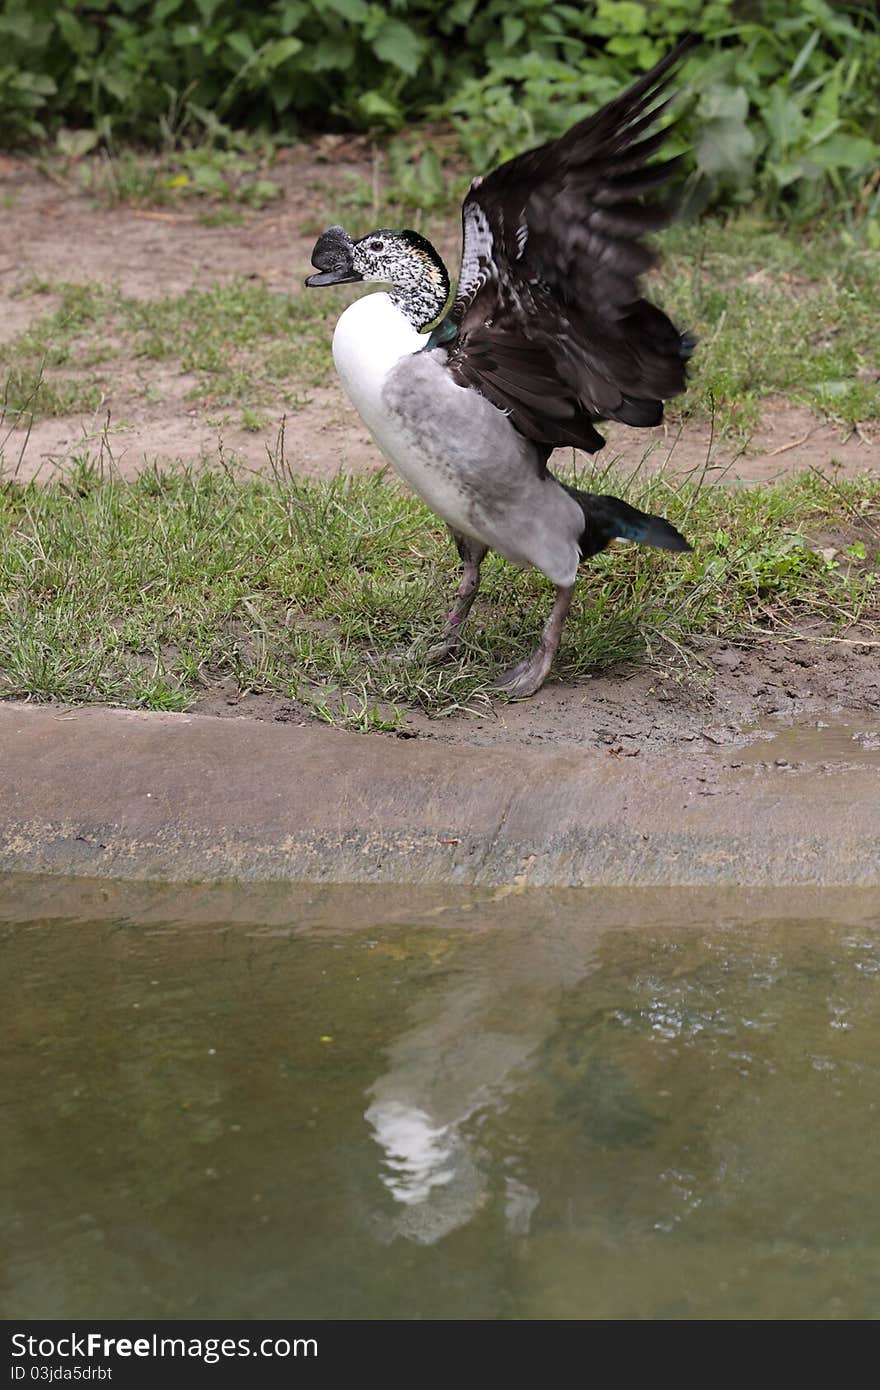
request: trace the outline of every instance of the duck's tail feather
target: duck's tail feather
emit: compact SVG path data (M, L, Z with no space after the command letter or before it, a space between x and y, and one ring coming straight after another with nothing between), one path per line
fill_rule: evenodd
M620 538L666 550L681 552L689 551L693 548L674 526L662 517L643 512L615 496L587 493L568 485L562 484L579 504L584 516L584 530L579 541L582 558L586 559L602 550L614 539Z

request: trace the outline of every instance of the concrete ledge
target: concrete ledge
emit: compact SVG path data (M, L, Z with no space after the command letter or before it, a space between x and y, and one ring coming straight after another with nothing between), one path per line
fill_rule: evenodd
M665 758L616 758L593 750L461 747L214 717L0 704L0 870L175 882L215 880L558 886L735 885L880 886L880 771L863 767L793 770L783 776L720 767L713 796L701 795L698 764Z

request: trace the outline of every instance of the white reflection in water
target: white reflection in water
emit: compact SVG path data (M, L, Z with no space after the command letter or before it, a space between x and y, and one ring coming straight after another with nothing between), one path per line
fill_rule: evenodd
M386 1152L385 1171L381 1174L384 1184L395 1199L407 1206L425 1202L434 1187L448 1185L455 1177L454 1154L456 1138L451 1126L434 1126L426 1112L398 1101L372 1104L366 1112L366 1118L373 1128L376 1141Z
M396 1101L373 1103L365 1113L375 1140L385 1153L380 1169L380 1180L398 1205L392 1217L374 1213L374 1232L386 1243L399 1237L430 1246L454 1230L467 1224L487 1199L487 1181L455 1124L437 1125L424 1109Z
M423 1109L396 1101L371 1104L365 1115L373 1130L374 1139L385 1152L379 1176L390 1195L405 1209L389 1220L380 1216L374 1219L375 1230L385 1241L400 1236L420 1244L432 1244L457 1228L466 1225L488 1198L486 1178L457 1125L436 1125ZM527 1235L540 1198L529 1186L513 1177L505 1179L505 1223L510 1235Z
M466 982L455 972L437 988L424 994L415 1012L416 1022L388 1049L388 1069L373 1083L365 1116L382 1154L378 1177L395 1204L392 1214L374 1216L373 1229L384 1241L399 1237L429 1245L471 1221L490 1199L490 1170L497 1169L497 1161L484 1158L470 1122L501 1104L511 1076L527 1063L554 1021L560 992L580 979L590 967L595 944L582 933L567 942L564 952L553 938L536 933L500 959L494 952L490 969L479 970ZM527 1234L540 1197L514 1173L506 1178L504 1197L505 1224L511 1235Z

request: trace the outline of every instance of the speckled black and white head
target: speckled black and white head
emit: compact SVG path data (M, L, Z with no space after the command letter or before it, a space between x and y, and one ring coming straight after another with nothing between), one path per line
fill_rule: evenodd
M423 330L441 315L448 299L450 283L445 264L429 241L413 230L378 229L355 242L341 226L334 226L324 231L315 246L310 260L320 273L307 277L305 284L312 287L361 281L390 285L392 302L418 330Z

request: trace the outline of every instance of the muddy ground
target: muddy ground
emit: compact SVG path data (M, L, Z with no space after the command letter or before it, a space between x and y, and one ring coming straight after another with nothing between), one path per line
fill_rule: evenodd
M788 727L833 725L841 730L840 751L856 761L869 759L880 741L880 638L876 621L847 636L745 647L709 643L684 664L678 657L648 668L620 669L573 684L552 682L531 701L510 705L498 700L473 712L432 719L414 712L406 721L403 736L471 744L590 744L622 759L652 750L675 750L692 762L723 745L745 749L758 734L773 735ZM45 296L17 298L14 290L30 277L111 282L131 296L158 296L239 276L250 276L274 290L301 294L323 196L310 186L365 171L361 150L331 144L318 152L294 149L272 175L285 185L285 198L260 211L244 209L239 225L203 226L196 210L98 206L67 184L41 177L23 161L0 160L0 340L9 340L50 307ZM626 470L639 464L653 438L647 467L711 468L710 475L725 481L771 479L800 469L834 469L844 476L880 471L878 446L788 402L770 402L747 446L712 440L706 424L644 432L611 427L607 452ZM47 476L85 438L98 439L108 410L112 417L112 452L123 474L130 477L148 462L197 457L217 451L216 411L185 398L190 382L158 363L137 361L115 369L112 390L96 416L44 420L34 424L19 476ZM287 419L287 464L314 477L379 467L382 460L336 384L310 391L308 404ZM308 712L277 695L245 694L220 686L198 697L197 711L298 724L310 720ZM246 431L233 421L223 427L224 446L255 470L264 469L285 407L260 411L271 421L264 430ZM455 262L457 227L437 237L441 252ZM152 373L153 403L144 403L144 372ZM766 753L772 766L788 767L792 760ZM15 458L18 436L13 430L6 455Z
M501 744L604 749L610 757L631 758L650 751L680 752L689 758L709 757L716 768L718 750L728 750L738 766L739 750L749 748L748 761L765 756L774 764L781 755L771 745L791 728L830 730L836 758L864 763L863 754L880 751L880 642L830 642L768 643L751 648L708 642L694 663L685 667L678 661L646 667L622 667L572 683L551 681L531 700L511 703L496 701L473 712L432 717L417 711L408 715L397 737L482 746ZM312 721L309 710L276 693L244 693L220 687L200 695L194 708L200 713L300 724Z

